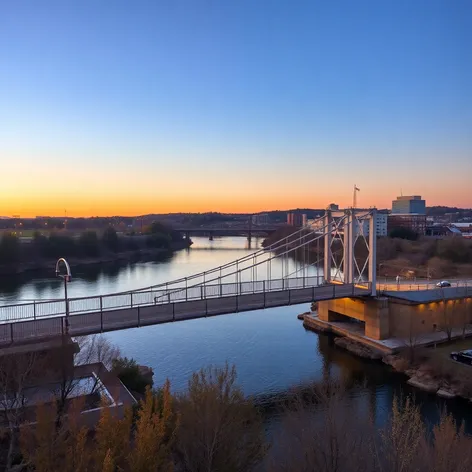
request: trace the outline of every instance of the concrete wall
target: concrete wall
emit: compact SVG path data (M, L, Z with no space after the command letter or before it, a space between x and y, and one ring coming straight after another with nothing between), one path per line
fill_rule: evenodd
M419 334L443 330L445 326L453 328L462 328L465 324L472 325L472 298L468 298L414 305L385 297L362 299L348 298L318 302L318 316L320 320L330 322L343 321L343 317L349 317L365 322L365 335L373 339L380 340L392 337L409 337L412 333Z
M419 333L425 333L443 330L445 326L449 326L453 328L461 328L466 324L472 324L472 298L462 299L428 303L429 304L411 305L389 302L390 332L392 337L404 337L409 336L412 332Z

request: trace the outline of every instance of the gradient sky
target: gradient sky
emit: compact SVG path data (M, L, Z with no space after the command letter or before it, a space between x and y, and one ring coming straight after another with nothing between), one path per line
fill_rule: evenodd
M472 1L464 0L247 1L243 0L59 0L1 1L0 7L0 216L77 215L129 215L153 212L196 211L253 211L299 207L323 207L332 201L350 206L354 182L361 188L358 205L388 207L397 194L422 194L428 203L472 207Z

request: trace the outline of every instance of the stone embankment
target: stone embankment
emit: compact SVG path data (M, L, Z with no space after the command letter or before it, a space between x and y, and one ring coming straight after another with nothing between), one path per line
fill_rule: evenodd
M376 350L370 347L353 340L346 337L336 337L334 342L337 346L347 350L352 353L360 357L368 359L378 360L382 359L382 354Z
M470 389L465 378L460 380L453 377L449 371L445 372L440 372L441 368L437 368L426 360L413 365L403 356L399 354L384 356L381 360L398 372L403 373L409 377L408 384L415 387L430 393L434 393L441 397L449 399L456 397L461 397L466 399L470 399Z
M417 359L416 362L410 362L404 353L386 355L380 351L370 346L344 336L336 336L334 342L337 346L365 359L380 360L385 364L391 367L395 371L404 374L409 378L407 383L414 387L430 393L434 393L443 398L450 399L457 397L461 397L472 401L472 372L469 380L462 376L454 376L451 371L449 364L450 361L446 359L446 365L439 361L432 356L427 356L428 349L424 350L421 359ZM333 332L321 323L317 323L315 319L310 318L308 329L321 333ZM298 315L298 319L305 320L305 315L312 315L313 311Z

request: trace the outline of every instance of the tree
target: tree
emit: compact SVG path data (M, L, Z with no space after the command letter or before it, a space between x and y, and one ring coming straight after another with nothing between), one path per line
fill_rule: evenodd
M98 255L99 251L99 243L97 233L93 231L86 231L80 235L78 243L79 247L81 251L85 256L94 257Z
M376 469L375 457L371 454L370 447L375 436L370 419L354 409L348 402L344 385L326 381L294 396L282 413L282 425L273 441L277 446L272 448L266 464L266 469L270 472L289 472L293 471L308 472L314 471L327 472L372 472ZM316 404L316 414L313 412Z
M113 252L118 252L119 248L119 239L117 234L114 228L110 226L104 231L104 232L102 236L102 242L104 246L108 249Z
M376 470L387 470L393 472L406 472L420 470L426 459L425 448L426 444L425 435L425 430L419 409L408 396L403 403L398 397L394 397L392 407L392 414L389 422L381 433L381 442L377 453L378 461L381 467Z
M5 464L5 470L8 471L12 469L15 456L17 450L20 430L20 426L24 421L30 398L28 396L28 387L40 369L39 365L39 361L35 353L27 353L23 355L18 355L14 357L5 355L0 357L0 415L2 419L2 423L7 426L8 436L8 447Z
M408 331L407 336L404 340L408 351L408 359L411 364L415 362L416 358L416 354L418 346L421 340L421 324L418 315L411 310L410 309L409 314Z
M464 425L462 424L458 427L451 415L442 412L439 424L435 425L433 429L433 441L430 447L431 451L427 456L430 460L429 469L435 472L467 472L472 470L472 438L466 435L464 431Z
M389 237L392 238L397 238L415 241L418 239L418 234L414 231L408 228L398 227L400 228L395 228L390 231L389 233Z
M111 371L115 374L128 389L139 393L144 394L148 385L152 387L152 383L150 384L148 379L141 374L139 367L134 359L128 359L127 357L121 358L115 358L112 363L112 367Z
M456 299L452 300L447 300L444 287L440 288L442 300L441 324L440 325L441 330L445 332L447 336L448 341L452 341L452 334L454 326L454 315L455 309Z
M135 426L134 445L129 457L129 464L131 472L166 471L173 471L173 465L171 455L171 447L175 439L176 432L178 425L173 410L173 402L170 390L170 385L168 380L159 394L153 394L149 386L146 389L145 398L140 403Z
M76 243L74 239L70 237L56 234L57 233L51 233L48 239L47 252L49 257L57 258L62 257L67 257L74 256L77 251L77 247Z
M261 418L253 404L245 398L240 388L236 386L236 369L227 365L223 368L210 367L193 374L189 382L188 391L177 397L177 408L181 421L177 436L177 450L182 462L182 470L189 472L211 471L240 472L247 472L260 462L265 454L266 449Z
M115 466L123 467L130 452L130 443L133 414L131 408L127 408L123 418L119 419L114 412L103 403L99 422L95 430L95 439L93 447L94 451L94 461L97 466L97 470L101 470L100 465L112 462Z
M161 248L166 249L170 247L172 241L170 235L162 233L153 233L146 238L146 243L148 247L155 248Z
M20 251L20 246L18 237L16 235L9 233L5 233L2 237L0 241L0 265L2 264L6 265L10 264L14 264L19 261Z
M95 335L77 338L76 343L64 337L61 347L57 351L56 356L51 360L49 370L45 371L45 376L49 376L49 382L51 386L51 393L57 404L56 428L60 428L64 415L67 413L69 400L73 392L80 388L82 394L92 395L97 392L98 384L98 378L86 385L81 385L81 378L76 375L76 367L83 365L100 362L105 366L111 366L115 357L119 355L119 350L111 345L107 339L101 335Z

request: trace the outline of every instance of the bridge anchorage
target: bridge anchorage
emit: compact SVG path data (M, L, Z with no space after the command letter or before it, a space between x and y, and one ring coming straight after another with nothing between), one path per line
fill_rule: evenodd
M344 211L326 211L325 215L300 228L286 234L276 241L243 257L201 273L132 291L97 296L73 298L68 298L69 334L74 336L229 313L332 299L376 294L375 252L376 232L376 210L349 209ZM0 306L0 345L37 339L63 334L65 329L66 304L62 299Z

